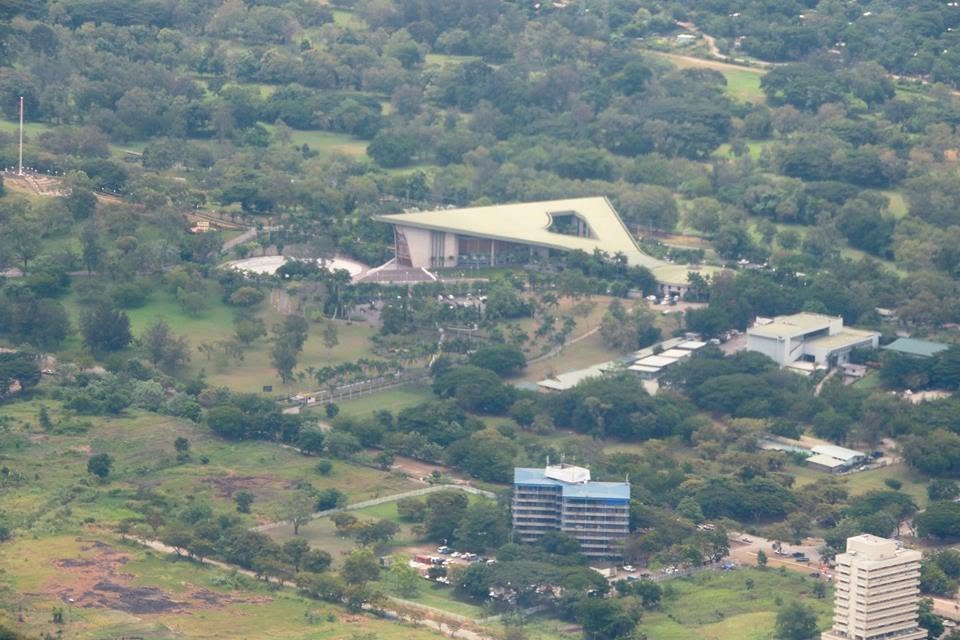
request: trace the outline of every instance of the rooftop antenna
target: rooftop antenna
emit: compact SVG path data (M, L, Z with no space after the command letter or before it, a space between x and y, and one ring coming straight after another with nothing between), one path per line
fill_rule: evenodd
M24 100L23 96L20 96L19 101L19 153L18 176L23 176L23 131L24 109Z

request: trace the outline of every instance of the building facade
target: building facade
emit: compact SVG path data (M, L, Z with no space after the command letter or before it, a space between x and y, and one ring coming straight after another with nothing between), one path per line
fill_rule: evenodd
M844 326L842 318L811 313L799 313L789 316L782 316L765 320L758 318L754 326L747 329L747 349L767 355L782 367L790 367L803 370L805 365L810 371L816 368L830 368L848 362L850 353L855 348L878 348L880 336L878 332L859 330Z
M516 468L514 472L514 489L512 506L514 542L533 544L547 533L555 531L566 533L579 541L583 555L594 558L615 558L621 555L620 545L628 536L630 487L629 482L591 482L589 469L564 464L548 466L544 469Z
M409 269L476 268L518 265L573 251L582 251L589 254L599 250L611 256L621 256L629 266L642 266L650 269L657 281L661 295L682 295L689 286L689 273L696 273L707 279L723 269L707 265L679 265L659 259L644 252L609 200L602 196L558 200L507 204L375 216L376 220L391 224L394 230L396 267Z
M921 552L900 548L899 542L865 534L848 538L846 553L838 555L835 576L836 595L833 628L821 635L821 640L920 640L926 637L926 630L918 627L918 607Z

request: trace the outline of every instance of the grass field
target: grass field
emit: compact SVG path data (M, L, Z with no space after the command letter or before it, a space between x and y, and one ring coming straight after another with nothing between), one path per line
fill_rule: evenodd
M374 637L380 640L426 640L440 636L422 628L347 613L343 608L302 598L290 590L277 590L264 583L213 568L176 560L90 532L81 535L18 540L4 545L0 555L0 601L5 612L17 611L23 622L8 621L15 627L39 638L41 634L81 640L128 637L156 640L188 637L212 639L241 638L281 638L297 640L335 640ZM63 609L64 621L60 626L50 622L54 606Z
M846 485L851 495L859 495L874 490L891 490L883 481L889 479L894 479L902 482L901 491L911 496L921 509L926 505L928 498L926 491L927 479L904 464L900 463L877 469L864 471L836 477L842 484ZM822 481L827 474L807 467L799 467L791 464L787 472L795 476L797 487Z
M775 621L777 609L783 604L798 599L812 606L818 615L820 630L829 627L832 611L832 589L822 601L811 596L813 580L792 572L782 574L778 571L742 568L729 573L705 572L688 578L681 578L659 583L666 590L659 610L644 612L638 629L652 640L775 640ZM534 619L526 626L530 640L574 640L582 637L578 629L555 619ZM753 581L752 589L747 587L747 580Z
M122 418L89 418L90 430L73 435L43 433L35 424L41 402L33 401L7 406L3 412L13 420L4 437L0 463L29 479L12 490L0 491L0 508L6 524L16 527L32 526L36 530L60 531L88 520L110 524L140 515L129 508L128 499L139 491L149 489L180 503L199 502L209 503L217 512L236 513L232 494L243 489L256 495L249 522L276 520L286 499L292 495L298 482L305 479L318 489L339 488L353 502L407 490L420 486L400 476L365 467L334 461L330 476L315 474L316 460L275 444L259 442L229 442L216 437L204 426L156 414L133 412ZM92 453L107 453L115 460L108 484L93 483L86 469L87 460ZM187 437L191 446L191 461L177 462L172 444L177 437ZM56 402L44 401L55 424L63 416Z
M428 386L406 386L374 393L351 400L344 401L338 404L341 414L359 417L366 417L372 415L375 411L386 410L396 413L403 409L434 399L433 395Z
M479 60L478 56L454 55L446 54L428 53L425 57L425 63L428 65L435 65L442 66L462 64L471 61Z
M24 121L24 131L25 137L38 135L50 130L52 127L45 123ZM0 132L5 133L11 133L16 134L19 129L19 122L10 120L0 119Z
M317 152L324 157L334 153L341 153L352 156L361 156L365 154L368 142L346 134L319 130L307 130L291 129L291 143L297 146L308 145L310 149ZM272 134L276 131L273 124L261 123Z
M766 640L775 638L774 631L776 612L780 604L799 599L814 607L818 615L821 630L829 626L832 607L832 592L820 601L810 595L813 580L793 572L742 568L733 572L721 573L703 573L692 577L670 581L672 596L665 600L662 611L648 614L640 626L650 637L665 640ZM753 588L747 588L747 580L753 580Z
M263 385L272 385L276 394L294 393L315 389L317 384L308 377L301 383L293 380L287 385L282 384L274 368L270 363L269 342L261 338L245 351L243 360L239 362L227 359L220 351L209 357L198 351L198 346L205 343L214 344L230 337L233 331L233 309L221 302L219 292L211 291L207 294L208 305L198 317L185 313L167 289L158 287L143 307L128 310L133 334L137 337L150 324L159 318L165 320L177 334L186 336L190 343L191 359L188 373L195 374L204 370L209 384L227 386L236 391L259 392ZM332 348L327 348L322 339L320 325L311 324L310 334L298 359L298 370L305 370L308 366L317 368L372 356L369 339L375 330L367 324L338 322L337 327L339 344ZM259 314L269 328L283 318L265 302L261 306ZM81 307L72 293L62 300L77 327ZM76 354L81 351L79 337L75 335L65 344L63 352Z
M764 70L687 56L662 52L651 52L655 55L667 59L680 68L705 68L720 71L727 80L726 93L737 100L758 103L765 102L765 96L760 87L760 79L766 74Z
M754 160L759 159L761 153L765 147L769 146L770 142L766 141L751 140L747 142L748 155ZM730 158L734 157L729 143L724 143L718 147L713 155Z

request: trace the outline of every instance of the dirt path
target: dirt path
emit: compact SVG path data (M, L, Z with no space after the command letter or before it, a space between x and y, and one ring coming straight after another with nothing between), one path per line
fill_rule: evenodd
M430 613L447 617L451 621L459 624L450 624L441 620L435 620L428 618L407 616L390 609L379 610L388 617L425 627L439 632L453 638L460 638L464 640L497 640L496 638L462 627L462 623L470 620L461 616L413 602L391 598L390 600L411 608L417 608ZM205 558L199 560L191 556L192 560L256 579L262 579L252 571L233 565L219 561ZM130 537L124 538L161 553L178 554L178 550L159 541ZM274 578L266 578L267 581L288 589L296 589L295 582Z

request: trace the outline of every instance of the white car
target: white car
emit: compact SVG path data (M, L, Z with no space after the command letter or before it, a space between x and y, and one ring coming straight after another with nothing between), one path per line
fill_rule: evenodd
M741 542L746 543L748 544L753 542L753 540L747 536L743 536L740 540Z
M623 567L622 565L622 570L628 572L635 572L636 570L635 566L629 565L624 565Z

